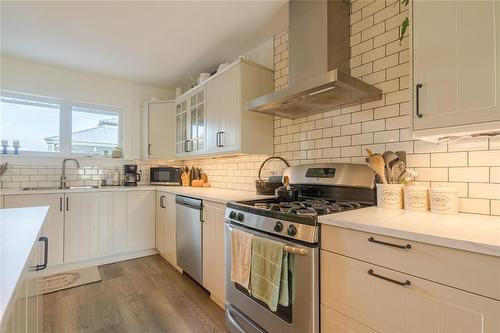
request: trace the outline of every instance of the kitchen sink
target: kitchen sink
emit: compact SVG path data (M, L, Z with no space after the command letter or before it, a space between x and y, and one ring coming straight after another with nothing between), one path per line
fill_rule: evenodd
M31 190L35 191L40 190L55 190L62 189L66 190L81 189L93 189L100 188L97 186L70 186L65 188L53 187L25 187L21 189L24 191L31 191Z

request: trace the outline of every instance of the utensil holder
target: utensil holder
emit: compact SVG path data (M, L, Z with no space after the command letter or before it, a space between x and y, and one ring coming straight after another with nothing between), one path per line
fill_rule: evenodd
M403 184L376 184L377 190L377 206L381 208L403 209Z

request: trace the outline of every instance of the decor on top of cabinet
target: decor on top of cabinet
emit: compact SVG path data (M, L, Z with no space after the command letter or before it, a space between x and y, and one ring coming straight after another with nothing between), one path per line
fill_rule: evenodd
M277 156L273 156L266 159L260 166L258 174L258 178L255 183L256 185L256 190L257 194L264 195L274 195L277 189L283 186L283 181L282 183L281 176L279 181L275 181L277 180L276 176L269 177L267 181L262 180L261 174L264 166L269 160L282 160L288 168L290 165L286 160L282 158Z

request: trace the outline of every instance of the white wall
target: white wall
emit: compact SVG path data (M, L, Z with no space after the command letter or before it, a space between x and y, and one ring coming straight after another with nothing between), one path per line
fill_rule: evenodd
M140 158L140 107L143 102L154 96L165 99L173 98L174 93L163 89L141 85L133 83L45 65L7 57L0 57L0 89L16 92L102 105L121 107L124 111L124 154L127 159Z

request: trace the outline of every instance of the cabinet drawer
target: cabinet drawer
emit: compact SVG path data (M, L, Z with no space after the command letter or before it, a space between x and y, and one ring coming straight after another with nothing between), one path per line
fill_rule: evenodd
M379 332L464 332L473 333L500 332L500 302L487 298L445 286L436 283L358 260L321 250L321 304L327 306Z
M500 300L500 258L496 257L421 243L402 239L374 234L337 227L322 225L322 249L403 272L474 293ZM390 245L402 246L402 248Z
M377 332L360 323L324 305L321 305L321 332L332 333L375 333Z

